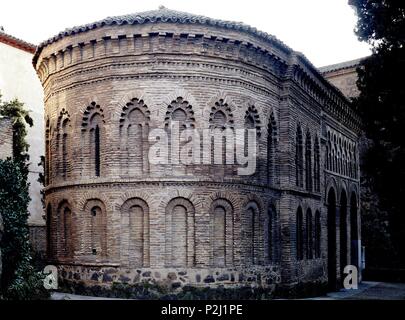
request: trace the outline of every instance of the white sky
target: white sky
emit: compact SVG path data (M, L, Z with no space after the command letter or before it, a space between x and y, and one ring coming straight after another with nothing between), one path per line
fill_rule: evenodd
M109 16L127 14L143 11L157 9L159 5L163 5L170 9L208 16L213 18L243 22L275 36L293 49L304 53L311 62L317 67L358 58L370 54L370 50L367 44L359 42L353 31L356 23L356 17L353 9L347 4L348 0L214 0L78 0L0 0L0 25L10 34L32 43L37 44L67 28L96 21Z

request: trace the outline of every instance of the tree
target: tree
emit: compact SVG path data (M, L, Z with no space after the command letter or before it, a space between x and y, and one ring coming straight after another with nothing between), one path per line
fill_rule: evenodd
M26 178L22 173L19 164L10 159L6 160L0 160L0 215L2 216L4 227L4 233L1 242L1 246L3 266L0 288L0 295L7 299L37 299L47 297L43 284L43 274L34 270L32 260L27 221L29 214L27 210L28 204L30 200Z
M3 221L3 233L0 245L2 253L2 272L0 284L0 298L11 299L35 299L46 298L48 294L43 286L43 273L36 271L33 265L27 220L29 215L28 210L28 204L30 200L28 189L29 188L28 177L28 145L25 140L27 134L26 125L32 126L33 122L28 112L24 109L24 105L16 99L9 102L4 102L0 100L0 114L8 117L12 119L13 127L13 159L0 160L0 215Z
M33 120L30 116L28 111L24 108L24 104L17 99L9 101L2 101L2 97L0 93L0 115L9 117L12 121L13 137L13 157L14 161L20 165L21 170L24 175L28 175L28 166L27 162L29 159L28 151L29 145L26 141L27 131L26 127L28 124L31 128L33 125Z
M387 229L389 233L394 247L391 253L391 259L397 262L397 266L405 267L405 217L403 213L405 194L405 143L403 131L405 127L405 88L403 78L405 74L405 2L401 0L349 0L349 4L355 9L358 17L357 27L355 31L360 40L369 43L372 47L372 55L363 60L357 71L359 78L357 84L361 95L353 102L362 117L366 136L370 139L371 144L365 152L362 170L373 180L373 188L378 196L378 210L381 214L379 222L387 217Z

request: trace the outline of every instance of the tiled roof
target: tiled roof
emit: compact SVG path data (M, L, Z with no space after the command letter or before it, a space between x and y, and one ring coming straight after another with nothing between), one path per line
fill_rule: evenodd
M22 50L26 51L30 53L34 53L36 49L36 46L32 44L6 33L2 30L0 28L0 42L4 43Z
M41 43L38 47L36 56L38 56L43 47L56 41L64 37L84 32L104 26L129 24L130 25L150 23L163 22L186 24L199 24L208 25L243 31L249 33L253 34L259 37L279 45L280 48L288 52L293 50L280 41L274 36L258 30L255 28L240 22L236 22L213 19L208 17L168 9L162 6L158 10L154 10L120 16L108 17L102 20L84 25L66 29L53 37Z
M358 66L360 63L364 58L365 57L357 59L356 59L339 63L325 66L318 68L319 71L324 74L325 73L331 72L339 70L346 69Z

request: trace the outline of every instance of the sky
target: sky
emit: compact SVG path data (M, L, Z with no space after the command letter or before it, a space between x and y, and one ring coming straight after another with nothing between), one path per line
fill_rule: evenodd
M301 52L317 67L359 58L371 54L369 45L359 41L353 31L357 20L354 10L347 4L348 0L217 0L69 0L65 1L55 0L1 0L0 9L0 24L7 33L34 44L38 44L67 28L92 22L111 16L127 14L156 9L161 5L170 9L192 13L218 19L243 22L275 36L293 49Z

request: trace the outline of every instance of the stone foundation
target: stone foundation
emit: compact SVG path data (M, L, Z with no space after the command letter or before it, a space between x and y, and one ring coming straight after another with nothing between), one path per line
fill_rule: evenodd
M281 280L278 267L272 266L257 266L239 269L235 268L214 268L210 269L190 268L150 268L128 269L116 267L78 266L70 265L58 265L60 279L72 282L81 282L89 286L101 285L109 287L114 283L120 283L132 285L145 283L156 284L164 286L170 290L175 291L185 286L190 285L201 288L223 286L236 288L243 286L270 288L275 287Z

